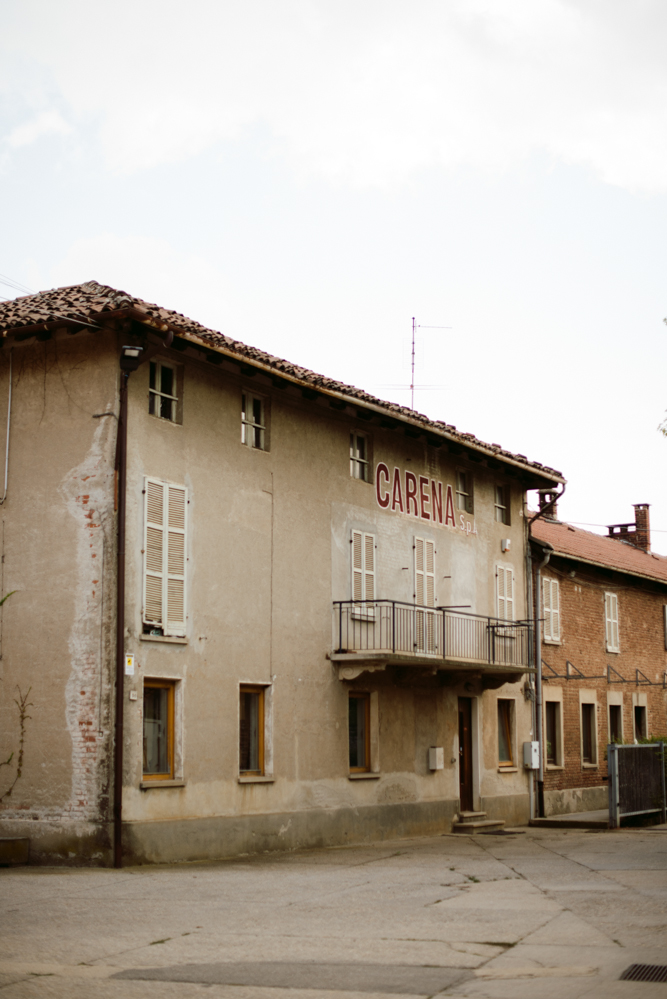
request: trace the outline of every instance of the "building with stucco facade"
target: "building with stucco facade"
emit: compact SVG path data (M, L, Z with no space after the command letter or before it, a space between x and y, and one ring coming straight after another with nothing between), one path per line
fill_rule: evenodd
M21 776L0 804L1 836L29 838L33 860L112 863L146 862L211 858L243 853L450 831L460 811L485 811L489 821L527 822L529 815L529 773L522 768L522 743L532 736L530 588L527 578L526 489L556 487L560 473L451 427L256 350L166 310L91 281L0 305L0 399L9 402L0 426L9 454L2 511L2 592L15 591L0 609L1 759L17 752L21 730L16 698L29 692ZM12 781L17 755L1 773L0 795Z

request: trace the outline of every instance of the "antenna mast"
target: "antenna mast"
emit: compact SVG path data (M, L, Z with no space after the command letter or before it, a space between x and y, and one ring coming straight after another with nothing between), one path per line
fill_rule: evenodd
M411 382L410 386L411 394L411 409L414 410L414 383L415 361L415 317L412 317L412 338L411 361Z

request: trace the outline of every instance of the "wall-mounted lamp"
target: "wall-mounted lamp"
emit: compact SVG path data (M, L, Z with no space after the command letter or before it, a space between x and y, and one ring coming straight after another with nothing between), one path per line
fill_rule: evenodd
M511 543L511 539L501 539L501 551L504 553L510 551Z
M132 345L124 345L121 349L121 353L120 366L122 370L128 372L136 370L140 364L143 351L143 347Z

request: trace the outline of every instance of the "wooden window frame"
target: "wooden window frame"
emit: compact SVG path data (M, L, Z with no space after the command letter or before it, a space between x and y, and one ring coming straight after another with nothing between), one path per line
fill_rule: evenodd
M608 743L614 745L615 741L612 737L612 711L618 711L619 721L619 730L618 734L620 739L620 744L623 744L624 734L623 704L619 703L613 703L609 702L607 706L608 734Z
M175 691L177 680L144 679L143 688L144 694L147 689L167 689L168 693L167 704L167 740L168 746L167 751L169 767L169 772L162 774L151 774L143 772L143 745L145 718L144 701L142 697L142 782L157 781L171 781L175 779Z
M241 443L253 450L268 451L267 400L265 396L242 389L241 398ZM255 422L253 411L253 402L259 402L261 409L261 419L259 423ZM255 434L259 430L260 445L255 444Z
M514 747L514 719L515 703L514 699L506 698L497 698L498 749L498 766L500 769L507 768L516 768L516 763ZM510 757L509 761L500 759L500 740L501 724L505 731ZM501 718L502 715L506 716Z
M348 695L348 759L349 771L351 774L358 773L371 773L371 696L370 692L352 691ZM364 746L365 766L351 766L349 758L349 706L352 700L364 702L364 722L365 726L364 737Z
M456 471L456 506L458 510L471 514L474 514L474 482L472 474L467 470L460 469Z
M160 634L166 637L185 638L187 621L187 573L188 551L188 488L182 485L147 476L144 480L143 566L142 593L142 630L144 634ZM149 596L148 592L149 576L155 581L161 579L160 620L149 614ZM160 522L149 519L150 485L158 486L162 491L162 509ZM172 496L171 491L183 494L183 527L175 526L170 520ZM175 595L182 597L183 621L169 616L170 605L173 611L173 584L182 584L182 590ZM156 545L151 546L149 533L161 531L160 569L150 565L150 557L156 553ZM180 550L175 537L182 535L182 573L174 570L174 555ZM176 546L170 548L172 537Z
M179 393L180 371L176 364L153 357L149 362L149 415L166 422L179 423ZM173 371L173 387L175 394L164 393L156 386L161 383L160 373L163 368ZM161 399L168 399L171 404L171 414L168 418L152 410L161 408ZM151 388L151 377L155 373L155 383Z
M546 767L558 767L562 766L562 736L561 732L562 720L562 702L559 700L545 700L544 709L545 714L544 723L545 742L544 746L545 760ZM549 752L549 711L550 707L553 711L554 716L554 743L551 754Z
M597 703L594 701L581 701L580 706L581 750L581 755L582 767L593 768L598 766L598 746L597 723ZM590 729L588 733L590 736L590 747L591 751L590 758L586 759L587 726L585 720L585 716L589 716L590 724ZM590 712L584 709L591 709Z
M239 687L239 776L265 776L265 749L266 685L250 684L241 683ZM257 735L258 741L257 752L259 768L251 770L241 768L241 748L240 744L241 734L241 698L242 694L255 694L259 695L258 706L258 731Z
M352 430L350 432L350 476L359 481L370 482L370 439L368 433ZM359 455L358 440L363 440L365 457L361 458Z
M509 527L511 523L510 500L510 487L505 485L495 485L494 490L494 509L495 521Z

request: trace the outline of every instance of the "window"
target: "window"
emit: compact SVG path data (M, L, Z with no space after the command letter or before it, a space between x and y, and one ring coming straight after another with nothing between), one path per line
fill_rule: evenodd
M459 470L456 475L456 504L458 509L470 513L474 513L473 483L471 474Z
M560 721L561 703L556 701L545 701L546 755L546 762L548 766L558 766L561 762L561 744Z
M415 583L414 598L417 606L434 608L435 604L435 570L434 559L435 555L434 542L417 536L414 540L415 564ZM436 612L417 610L415 614L416 650L432 654L436 654Z
M560 642L560 637L559 586L559 581L545 577L543 580L543 636L545 641L550 642Z
M582 755L582 763L589 765L597 765L597 742L596 719L596 705L593 703L581 703L581 733Z
M173 422L177 420L177 384L176 369L171 365L157 361L150 361L149 370L149 414Z
M365 604L360 610L373 614L372 602L375 598L375 536L369 533L353 530L351 542L352 554L352 600L357 601L370 601L371 607Z
M350 772L370 772L370 693L355 693L349 694L349 762Z
M144 682L143 705L143 780L165 780L174 779L174 681L148 680Z
M350 432L350 473L353 478L368 482L369 480L369 455L368 438L365 434L354 432Z
M642 739L647 738L646 710L646 706L634 705L634 735L635 741Z
M239 769L241 774L252 775L263 775L265 762L264 741L265 688L261 686L242 685L240 689L239 744Z
M497 619L510 621L514 620L514 599L513 576L513 568L506 566L496 566L496 573L497 599Z
M510 526L510 492L509 487L496 485L495 488L495 521Z
M242 396L242 443L252 448L266 450L266 444L265 400L260 397L244 392Z
M512 700L504 699L498 699L497 704L498 728L498 760L499 766L514 766L513 739L513 711L514 705Z
M144 484L145 508L144 551L144 588L143 611L144 632L159 635L184 637L186 618L185 595L186 528L187 488L154 479L146 478Z
M620 652L619 639L618 600L617 595L613 593L605 593L605 618L606 640L606 648L608 652Z
M608 733L609 743L614 744L619 744L623 742L622 729L622 706L619 704L609 704L609 728Z

